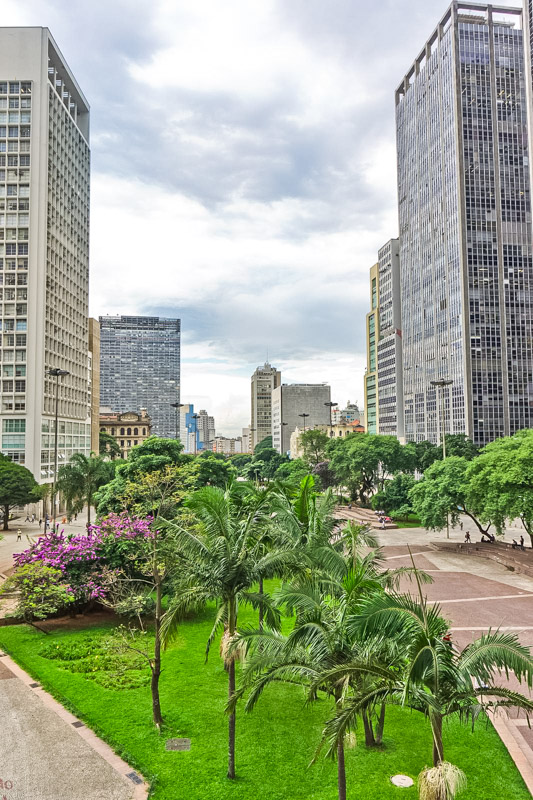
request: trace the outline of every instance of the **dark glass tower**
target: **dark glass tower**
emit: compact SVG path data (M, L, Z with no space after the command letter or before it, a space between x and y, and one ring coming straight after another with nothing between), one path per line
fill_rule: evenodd
M407 440L438 439L437 397L431 381L445 379L453 381L445 390L445 431L468 434L478 445L533 425L532 388L533 347L532 336L533 301L532 236L530 197L529 107L526 96L526 63L521 9L472 3L453 3L396 92L405 435Z
M180 320L155 317L117 316L100 317L101 335L100 345L101 369L100 401L102 406L108 406L115 412L136 411L145 407L152 420L152 433L156 436L175 438L176 415L171 403L180 403Z

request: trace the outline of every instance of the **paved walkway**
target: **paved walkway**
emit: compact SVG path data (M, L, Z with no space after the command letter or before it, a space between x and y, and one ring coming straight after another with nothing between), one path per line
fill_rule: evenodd
M42 689L4 653L0 654L0 798L7 800L145 800L148 794L147 787L140 776L93 733Z
M453 640L460 649L490 628L517 632L522 644L533 646L533 578L511 572L500 564L470 555L448 554L430 549L429 543L436 536L418 529L406 529L393 532L377 533L389 567L410 566L409 546L416 566L430 573L434 582L422 588L430 603L439 603L443 615L450 620ZM533 729L529 729L524 713L515 711L511 717L501 713L492 722L520 771L529 790L533 795ZM527 694L527 688L512 678L509 684ZM402 580L402 591L415 592L411 582Z

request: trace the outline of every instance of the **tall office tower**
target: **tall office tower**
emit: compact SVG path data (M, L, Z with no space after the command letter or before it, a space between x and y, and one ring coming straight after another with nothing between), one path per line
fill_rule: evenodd
M526 74L526 84L529 109L533 109L533 0L523 0L525 20L524 21L525 40ZM530 143L533 143L533 114L529 113L529 127ZM533 157L529 161L531 180L533 186Z
M378 266L379 278L378 283L379 299L378 303L379 325L379 339L377 343L377 384L378 434L395 436L404 441L403 381L400 280L399 239L392 239L378 251Z
M90 452L90 420L88 374L89 183L90 179L89 106L48 29L36 28L0 28L0 288L2 333L0 352L2 376L0 409L3 452L32 471L38 482L53 480L55 432L56 390L58 399L57 465L65 464L74 452ZM68 373L56 378L46 373L58 369Z
M396 92L405 435L407 440L437 439L438 418L436 388L430 381L452 381L440 390L444 395L444 428L449 433L465 433L479 445L533 424L532 283L533 279L528 127L530 110L526 97L526 71L521 9L479 4L453 2Z
M215 438L215 422L214 417L209 415L206 410L199 410L196 421L196 427L198 438L198 449L201 451L212 450L213 443Z
M281 384L281 373L266 361L263 366L257 368L251 378L251 414L250 437L250 446L252 454L256 445L268 436L272 436L272 391Z
M288 453L290 449L290 436L297 427L301 430L313 428L318 425L330 425L330 411L326 403L330 403L331 395L330 385L324 384L281 384L272 391L272 427L273 447L280 453Z
M379 314L378 310L379 294L379 264L375 263L370 270L370 288L371 310L366 316L367 363L364 381L366 423L365 428L367 433L378 434L378 417L377 366L377 345L379 338Z
M176 434L176 414L171 404L180 402L180 320L155 317L131 316L100 316L101 382L101 404L117 412L131 411L132 409L145 408L152 421L152 434L161 437L174 438Z

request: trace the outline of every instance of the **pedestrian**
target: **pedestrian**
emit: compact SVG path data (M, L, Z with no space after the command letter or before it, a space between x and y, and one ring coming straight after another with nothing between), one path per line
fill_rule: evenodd
M41 529L43 520L42 519L41 517L39 520L39 529Z
M524 539L523 535L521 535L520 540L520 548L523 552L525 550L524 543Z
M460 530L463 531L463 523L461 520L460 525Z
M518 548L518 544L516 540L514 538L512 541L512 549L516 549Z
M17 541L21 541L21 533L22 533L20 528L18 528L17 531Z
M381 521L381 527L384 531L385 527L385 520L382 516Z
M63 526L65 523L66 525L67 520L65 516L63 516L62 521Z
M471 540L470 533L467 531L465 535L465 543L471 543Z
M35 523L36 517L35 513L32 514L31 522L34 523Z
M74 516L74 521L77 521L78 515L77 511Z
M25 522L30 522L30 518L28 513L25 519Z

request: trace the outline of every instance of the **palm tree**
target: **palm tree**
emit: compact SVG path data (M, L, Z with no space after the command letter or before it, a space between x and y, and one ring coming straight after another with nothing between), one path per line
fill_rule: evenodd
M65 497L69 513L81 511L86 503L88 512L87 522L89 526L91 519L91 510L94 495L99 488L109 482L113 477L114 466L93 453L88 457L82 453L75 453L70 459L68 464L61 467L58 472L57 488Z
M295 551L275 549L264 552L261 546L269 526L274 523L270 516L269 494L259 492L254 502L243 497L243 491L238 484L232 484L225 490L207 486L193 494L187 503L199 524L199 533L188 529L178 522L168 522L168 527L174 532L176 543L185 561L185 579L172 600L164 617L162 629L164 641L168 642L176 633L178 623L184 613L213 599L217 606L216 617L206 646L206 658L218 630L222 627L224 631L221 650L228 673L228 699L235 693L235 651L231 646L237 631L239 607L244 603L258 609L262 604L267 624L275 630L279 625L279 614L272 608L265 595L252 591L260 579L283 574L296 559ZM236 717L234 709L229 716L228 745L228 778L235 778L235 731Z
M444 718L456 713L463 720L475 720L480 710L517 707L533 712L533 702L522 694L496 683L496 674L513 672L520 682L525 681L530 689L533 682L533 661L528 647L521 645L516 635L510 632L490 631L460 651L451 644L448 622L442 617L438 604L428 606L419 584L419 599L413 599L410 595L380 594L363 601L360 611L350 620L349 627L369 635L378 633L396 642L405 655L405 668L398 673L359 659L333 669L325 676L327 680L343 682L365 675L378 681L378 685L347 698L340 712L326 724L325 735L331 753L353 725L362 710L378 700L406 705L422 712L429 718L433 741L433 763L444 775L451 768L444 760L442 731ZM439 800L451 795L450 789L441 785L435 796Z
M247 658L243 673L243 684L228 705L230 711L234 709L238 700L251 687L245 707L247 711L252 710L265 688L272 683L282 681L306 685L309 701L317 700L319 690L331 697L337 712L342 710L347 688L336 676L330 680L329 675L355 659L381 664L384 672L393 665L397 666L398 656L393 646L384 644L382 636L363 636L349 623L364 597L383 590L384 585L393 584L400 574L405 574L405 568L398 571L381 571L382 557L380 551L372 551L364 557L355 559L351 551L344 562L344 574L338 579L319 570L298 576L292 584L283 587L274 594L275 605L296 616L295 627L288 636L283 636L277 631L241 631L233 644L235 648L244 646L247 650ZM338 792L339 800L346 800L346 787L344 737L340 736L336 742ZM358 679L360 692L368 680L367 676L359 675ZM384 721L384 711L380 717L381 731ZM376 744L372 735L372 741L367 744Z

